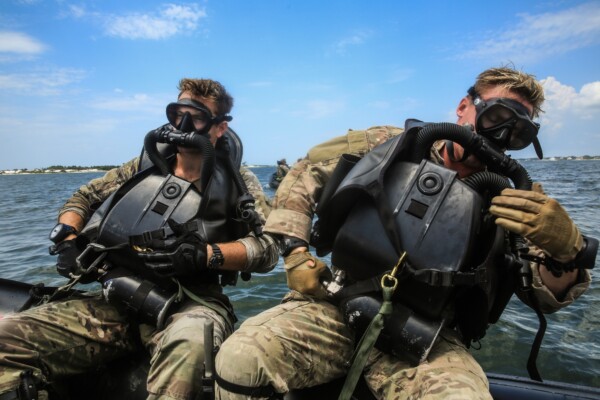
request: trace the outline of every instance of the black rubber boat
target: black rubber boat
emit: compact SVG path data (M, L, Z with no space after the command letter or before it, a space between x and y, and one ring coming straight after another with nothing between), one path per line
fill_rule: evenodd
M63 398L72 399L85 398L91 400L130 400L145 399L147 395L145 384L148 371L148 355L140 354L125 360L120 360L91 373L87 373L59 384L60 389L50 398L54 400ZM489 373L490 391L495 400L600 400L600 388L550 381L538 382L528 378L499 374ZM67 296L69 293L60 293L54 296L56 288L29 284L0 278L0 319L7 314L27 309L44 297L51 296L55 299ZM336 399L343 384L343 378L325 384L292 392L286 395L286 400ZM352 399L359 400L374 400L364 382L360 381ZM212 399L213 383L211 371L212 362L207 367L208 372L205 379L205 398Z

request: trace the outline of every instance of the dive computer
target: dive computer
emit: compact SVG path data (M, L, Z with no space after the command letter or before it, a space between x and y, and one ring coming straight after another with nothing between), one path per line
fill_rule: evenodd
M54 243L58 243L62 241L67 237L72 234L77 234L77 230L73 227L69 225L62 223L58 223L52 230L49 235L49 239Z

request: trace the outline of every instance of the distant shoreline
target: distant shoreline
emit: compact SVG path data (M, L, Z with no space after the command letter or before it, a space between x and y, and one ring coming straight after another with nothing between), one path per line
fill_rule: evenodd
M52 168L42 169L35 169L31 170L27 169L0 170L0 175L24 175L47 174L72 173L106 172L109 170L118 166L113 166L109 167L97 168L91 167L87 168L83 167L75 169L71 168L57 169ZM275 165L243 165L247 168L260 168L275 167Z
M54 169L56 168L36 169L31 170L26 169L0 170L0 175L22 175L45 174L68 173L106 172L111 169L118 166L104 166L101 168L89 167ZM548 161L550 162L555 161L581 161L600 160L600 156L563 156L559 157L548 157L541 160L536 158L514 159L518 161L539 161L543 162ZM252 165L244 164L242 165L248 168L260 168L275 167L275 165Z
M72 173L78 173L101 172L106 172L106 170L98 169L82 169L78 170L0 170L0 175L4 175L8 176L13 175L34 175L49 174Z

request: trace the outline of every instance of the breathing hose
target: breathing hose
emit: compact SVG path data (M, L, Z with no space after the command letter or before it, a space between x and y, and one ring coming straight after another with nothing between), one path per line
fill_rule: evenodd
M427 153L436 140L448 139L461 145L465 151L474 155L487 166L488 171L476 174L464 179L464 183L477 190L482 187L495 188L499 191L506 187L507 182L500 176L492 173L495 172L501 174L511 179L516 189L525 190L532 190L532 181L527 171L516 161L509 156L500 151L490 142L482 136L472 132L469 128L450 123L433 123L427 125L419 131L415 140L415 151L413 161L419 162L426 157ZM530 280L522 280L521 289L527 294L539 321L539 327L528 358L527 368L530 378L541 382L542 378L536 366L536 361L547 324L545 317L541 311L538 303L532 293ZM517 251L521 248L526 247L523 237L510 233L511 241L515 246ZM530 274L530 267L524 263L518 274Z
M200 180L201 186L203 190L207 187L208 182L214 171L215 165L215 151L214 147L208 138L204 135L194 132L186 133L176 130L169 124L166 124L161 127L148 133L144 140L144 148L152 162L161 172L165 176L172 173L172 171L168 164L166 159L160 154L157 147L157 143L164 143L201 150L202 162L203 162Z

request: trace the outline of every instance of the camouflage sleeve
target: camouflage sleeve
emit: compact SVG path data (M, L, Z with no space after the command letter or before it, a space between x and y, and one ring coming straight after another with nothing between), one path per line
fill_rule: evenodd
M74 212L81 216L85 222L87 221L95 208L105 200L118 188L129 179L137 172L138 164L138 157L117 168L110 170L102 177L94 179L87 184L82 186L68 199L59 212L59 217L66 212Z
M352 154L362 156L378 145L403 132L401 128L389 126L378 126L363 130L351 130L345 135L334 138L311 149L305 158L295 164L282 181L273 200L273 209L265 226L265 231L275 234L298 237L308 242L316 205L324 187L334 170L342 154Z
M252 232L245 237L237 240L245 246L246 250L246 265L243 270L246 272L252 272L265 273L271 271L277 264L279 257L279 250L278 243L271 235L266 233L259 238ZM250 193L255 198L255 208L264 224L270 213L271 209L271 205L268 198L265 194L259 181L255 174L247 168L241 167L240 172L247 187Z
M271 204L269 198L265 194L259 181L255 174L252 171L245 167L240 167L240 173L250 194L254 197L255 201L255 208L264 224L270 213L271 209Z

